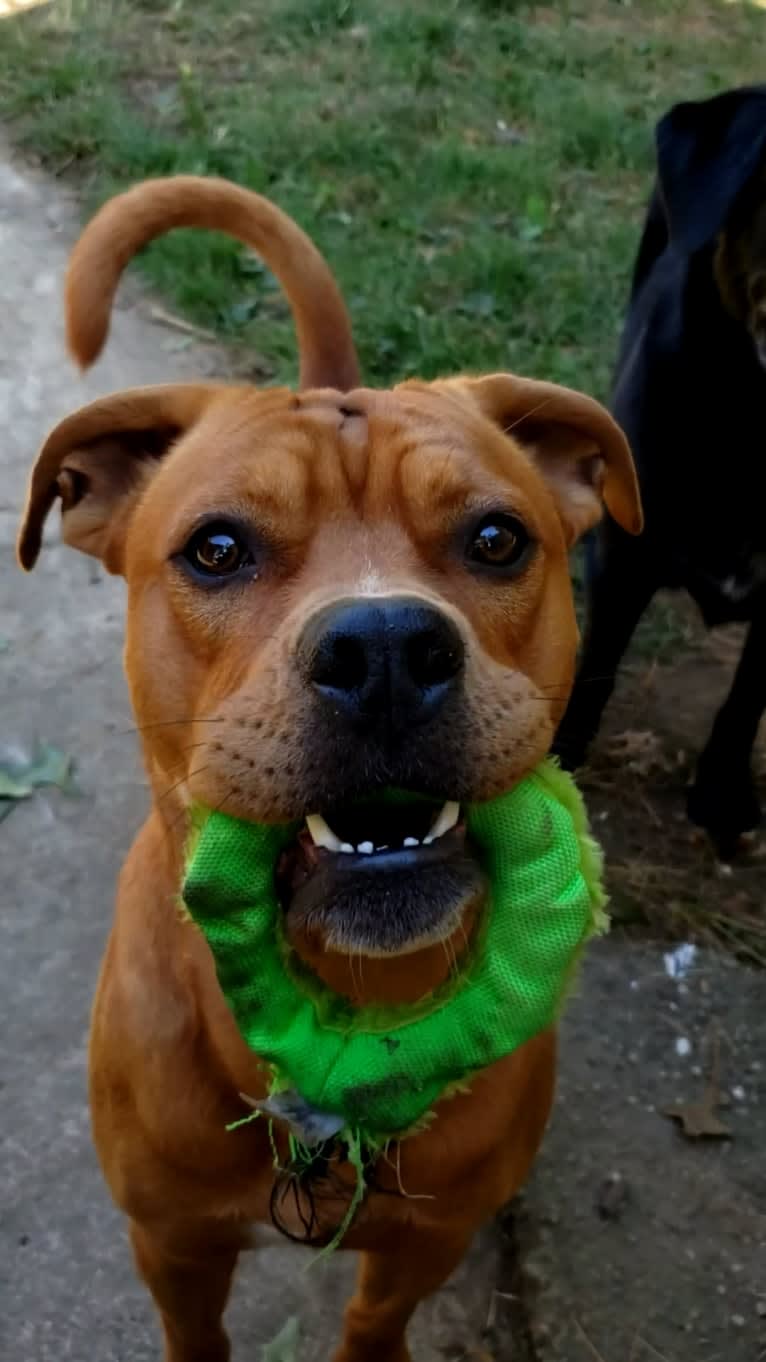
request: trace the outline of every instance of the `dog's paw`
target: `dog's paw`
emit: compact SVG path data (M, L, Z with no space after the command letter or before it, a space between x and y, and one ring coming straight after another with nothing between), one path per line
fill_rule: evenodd
M761 820L761 809L749 765L743 770L739 765L735 770L721 763L711 763L703 757L700 761L696 777L687 794L687 812L691 821L706 831L714 844L720 859L725 862L732 860L741 848L743 836L757 828Z

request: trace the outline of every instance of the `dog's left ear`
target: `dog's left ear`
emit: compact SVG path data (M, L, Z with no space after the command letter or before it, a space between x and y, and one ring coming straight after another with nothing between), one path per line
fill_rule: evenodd
M501 374L473 380L459 379L454 381L502 431L523 447L545 478L554 497L569 546L601 519L603 502L614 520L627 532L638 535L644 526L639 488L630 449L623 432L603 406L581 393L550 383Z
M724 227L735 202L757 170L766 149L766 84L731 90L707 100L684 102L673 107L657 124L656 135L658 180L671 242L687 253L693 253L712 241Z
M30 570L38 558L45 521L56 499L61 501L63 539L67 544L102 560L110 573L122 572L122 549L131 513L142 491L173 444L195 425L218 397L236 390L219 384L180 384L129 390L100 399L68 416L55 427L42 447L33 470L17 542L17 557L23 569Z

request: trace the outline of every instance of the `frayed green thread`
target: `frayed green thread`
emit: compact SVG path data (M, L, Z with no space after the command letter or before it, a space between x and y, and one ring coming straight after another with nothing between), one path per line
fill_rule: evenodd
M263 1113L258 1110L253 1110L245 1116L234 1121L226 1124L225 1129L227 1132L231 1132L252 1122L262 1117Z

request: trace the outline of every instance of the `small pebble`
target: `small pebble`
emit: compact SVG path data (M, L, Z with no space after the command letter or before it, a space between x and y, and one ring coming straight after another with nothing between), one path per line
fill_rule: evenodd
M619 1220L621 1216L629 1195L628 1187L623 1176L619 1171L615 1170L606 1177L597 1191L596 1200L596 1208L600 1217L605 1220Z

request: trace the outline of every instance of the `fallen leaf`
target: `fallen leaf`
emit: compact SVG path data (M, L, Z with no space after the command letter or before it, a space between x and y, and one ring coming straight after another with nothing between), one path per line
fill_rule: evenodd
M33 787L27 783L23 783L9 774L7 771L0 768L0 799L6 799L17 800L25 798L33 793Z
M9 815L17 802L31 796L37 788L44 786L55 786L68 794L79 794L74 778L72 758L49 744L39 744L30 759L13 758L0 761L0 822Z
M732 1132L716 1116L710 1100L706 1095L701 1101L681 1104L664 1110L663 1115L680 1122L683 1134L690 1139L732 1139Z
M684 1103L665 1109L663 1113L666 1117L678 1121L685 1137L689 1139L733 1139L732 1132L717 1117L716 1110L722 1103L720 1084L720 1038L716 1035L713 1040L713 1047L710 1077L703 1095L698 1101Z
M298 1347L300 1339L300 1330L299 1321L296 1316L291 1316L273 1340L264 1346L262 1353L262 1362L298 1362Z
M40 744L37 749L33 758L20 772L23 780L34 788L54 785L70 794L74 788L72 760L67 754L48 744Z

